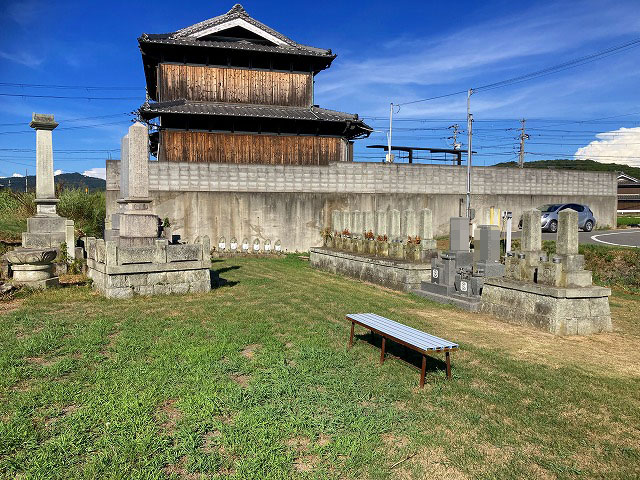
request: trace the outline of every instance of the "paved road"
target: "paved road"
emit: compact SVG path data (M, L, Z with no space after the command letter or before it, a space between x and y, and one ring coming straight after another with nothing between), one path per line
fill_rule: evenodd
M632 228L620 230L602 230L590 232L579 232L579 240L580 244L598 244L633 247L640 248L640 228ZM542 232L542 240L556 240L557 234ZM512 238L520 238L521 231L512 233Z

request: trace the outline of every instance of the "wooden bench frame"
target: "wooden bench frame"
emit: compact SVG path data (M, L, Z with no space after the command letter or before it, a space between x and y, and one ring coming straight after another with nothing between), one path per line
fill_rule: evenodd
M367 329L373 333L379 334L382 338L381 352L380 359L380 364L383 364L385 356L386 338L422 354L422 363L420 377L420 388L424 388L426 369L426 356L431 352L445 353L446 373L446 378L451 379L451 373L450 352L458 350L458 347L444 348L437 348L426 350L399 339L388 333L372 327L364 322L356 320L346 315L345 319L351 322L351 327L350 336L347 348L349 349L353 346L354 331L355 323Z

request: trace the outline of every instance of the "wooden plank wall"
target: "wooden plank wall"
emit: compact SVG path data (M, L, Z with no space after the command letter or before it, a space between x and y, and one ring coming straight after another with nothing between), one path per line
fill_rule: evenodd
M173 162L198 162L252 164L326 165L330 162L347 161L345 139L335 137L267 135L198 132L172 130L163 130L161 133L160 154L159 160Z
M313 78L311 74L242 69L169 64L160 64L158 81L159 89L159 102L181 99L203 101L291 106L312 106L313 97Z

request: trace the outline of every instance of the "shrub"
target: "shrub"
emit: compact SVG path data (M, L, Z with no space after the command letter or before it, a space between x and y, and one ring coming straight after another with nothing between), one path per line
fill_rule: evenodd
M60 202L58 205L58 214L75 221L75 228L79 236L87 235L89 236L102 237L106 212L105 193L101 191L88 193L81 189L64 189L60 194Z

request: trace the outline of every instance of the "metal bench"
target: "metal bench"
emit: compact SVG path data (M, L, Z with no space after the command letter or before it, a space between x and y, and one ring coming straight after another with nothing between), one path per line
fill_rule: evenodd
M346 319L351 322L351 330L348 348L353 345L354 329L355 323L382 336L380 364L384 362L386 340L387 338L422 354L422 363L420 381L420 388L424 387L426 368L426 354L436 352L445 353L446 371L447 378L451 378L450 352L458 349L459 345L378 315L371 313L346 314Z

